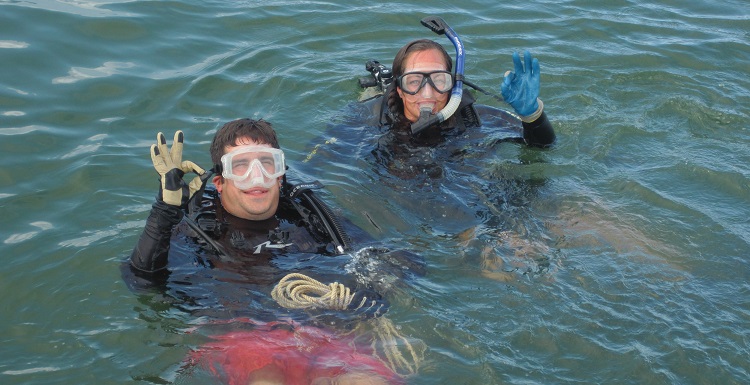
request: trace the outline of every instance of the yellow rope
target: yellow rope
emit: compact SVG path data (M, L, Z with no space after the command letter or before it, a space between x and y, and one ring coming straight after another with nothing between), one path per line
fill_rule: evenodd
M375 336L372 342L372 347L376 357L382 362L386 363L389 368L396 373L402 376L409 376L417 373L421 362L422 362L425 348L422 344L419 353L414 347L409 340L400 334L392 321L384 317L380 317L371 320ZM408 353L409 357L405 357L401 352L400 347L404 347ZM385 358L381 358L381 353Z
M297 273L289 273L273 288L272 297L280 305L286 308L302 309L307 308L323 308L335 310L346 310L351 303L354 296L348 287L336 282L326 285L305 275ZM425 348L423 344L419 352L413 347L409 340L401 335L392 321L383 316L372 319L370 324L373 329L372 347L376 358L385 363L393 372L403 376L416 374L422 361ZM400 346L404 346L408 354L408 358L399 350ZM360 306L364 305L364 299Z
M300 309L307 308L324 308L334 310L345 310L353 300L354 294L345 286L337 282L326 285L314 279L299 273L290 273L281 280L272 291L272 298L283 307L288 308Z

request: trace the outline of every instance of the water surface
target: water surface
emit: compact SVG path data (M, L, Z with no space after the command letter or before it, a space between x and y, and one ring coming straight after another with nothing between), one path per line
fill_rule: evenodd
M477 384L600 383L645 384L743 384L750 381L749 349L750 155L749 9L744 2L544 1L513 3L480 0L457 2L415 0L389 4L358 1L345 2L164 1L0 1L0 158L1 254L6 267L0 275L3 304L0 382L7 384L148 383L210 383L208 374L181 368L187 353L205 340L205 334L191 332L203 321L157 300L137 296L124 285L118 269L139 235L158 186L147 151L157 132L186 131L185 157L208 166L208 142L221 123L240 117L264 118L275 124L291 165L299 177L320 179L327 187L326 200L379 239L407 246L428 260L428 276L411 284L407 297L395 301L388 315L406 335L422 340L428 348L420 374L408 380L414 384ZM344 135L337 146L325 146L359 94L357 82L369 58L389 63L399 47L415 37L445 40L419 25L420 18L440 14L461 36L467 49L466 72L472 81L496 92L514 51L529 49L542 63L542 99L559 135L556 147L542 152L507 142L486 147L461 159L462 171L437 180L408 180L380 173L367 144L373 134ZM344 157L303 163L315 145L321 145L320 159L340 151ZM480 94L478 102L505 110L508 106Z

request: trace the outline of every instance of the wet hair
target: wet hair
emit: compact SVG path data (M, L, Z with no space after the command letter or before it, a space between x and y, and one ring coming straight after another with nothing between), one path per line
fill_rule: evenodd
M406 60L411 53L425 51L433 49L440 51L445 60L447 70L452 72L452 60L450 56L446 51L441 44L429 39L418 39L410 42L403 46L398 52L394 58L392 66L392 71L394 80L404 74L404 67ZM404 107L403 103L396 90L397 86L395 81L386 96L389 110L396 121L403 121L406 119L404 115Z
M275 130L270 123L261 119L255 120L247 118L243 118L228 122L221 127L216 133L211 144L210 149L211 159L213 164L220 164L222 155L223 157L226 146L237 146L240 138L250 138L255 142L261 144L268 144L275 148L280 148Z

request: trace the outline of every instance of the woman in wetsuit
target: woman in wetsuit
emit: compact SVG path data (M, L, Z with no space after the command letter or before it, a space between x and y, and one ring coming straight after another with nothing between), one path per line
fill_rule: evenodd
M452 73L453 68L452 59L439 43L426 39L419 39L408 43L399 50L394 59L392 68L393 80L384 91L383 95L364 102L372 109L372 116L378 121L371 121L379 126L388 126L394 133L398 141L419 144L432 142L442 135L450 135L451 131L462 132L467 128L482 126L482 117L474 105L475 99L467 90L463 90L461 102L455 113L444 121L432 125L416 133L411 130L411 126L420 119L420 115L426 110L433 114L443 109L452 96L450 92L456 81L457 75ZM550 146L555 140L554 130L544 111L544 107L539 97L539 61L526 52L524 56L525 67L517 53L513 54L514 71L506 74L501 89L505 101L511 105L520 117L522 124L522 139L527 145L541 147Z

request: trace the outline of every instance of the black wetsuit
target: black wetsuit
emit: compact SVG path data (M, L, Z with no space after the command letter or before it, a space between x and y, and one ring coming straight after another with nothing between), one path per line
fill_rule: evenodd
M242 256L248 259L257 259L281 253L316 253L333 255L337 254L330 235L313 223L306 223L302 213L297 210L291 198L285 195L281 197L277 214L268 219L260 221L251 221L238 218L223 210L215 190L210 189L204 194L201 210L186 219L198 225L204 234L190 234L195 237L209 235L212 240L203 239L199 241L218 245L218 249L212 252L223 258ZM153 205L144 230L129 260L134 269L145 274L159 274L168 267L168 257L173 230L182 221L185 214L181 208L157 201ZM198 230L184 224L175 230L194 233ZM221 263L216 260L209 263Z
M425 128L415 135L410 130L411 123L402 116L398 120L388 108L387 97L395 84L391 83L383 94L358 103L353 108L353 124L359 124L376 129L379 133L372 151L377 163L385 167L388 173L403 179L421 178L425 176L431 179L439 179L444 176L446 163L450 159L459 159L456 155L467 154L470 148L482 147L486 150L489 146L502 142L510 142L524 144L530 147L548 147L556 140L552 125L543 111L536 121L528 123L523 122L516 116L506 111L483 105L476 104L473 94L464 88L461 102L455 113L444 121ZM470 162L476 165L468 168L479 166L478 162ZM336 133L337 138L345 135Z
M301 322L306 316L299 312L282 310L270 297L270 291L283 277L292 272L302 273L323 283L340 282L354 291L358 291L387 304L380 294L389 290L370 283L375 278L366 274L395 274L402 279L404 272L423 274L423 263L413 260L414 255L371 246L372 239L363 231L351 223L336 218L333 223L320 212L328 210L319 200L313 208L309 200L290 196L291 186L285 184L276 214L267 220L251 221L238 218L224 211L220 203L219 194L212 188L206 190L199 210L187 214L181 209L158 200L153 205L144 229L123 271L125 282L137 293L148 293L155 287L166 293L168 301L191 313L219 318L244 316L269 320L285 317L298 318ZM365 272L357 267L376 260L389 262L393 268L389 271ZM353 242L364 247L360 250L353 250ZM329 229L339 227L333 235Z
M445 121L427 128L413 136L408 128L409 122L394 122L394 117L388 108L386 98L382 95L363 102L372 112L372 119L368 125L383 127L388 127L396 132L402 142L410 142L417 145L428 145L437 140L443 135L460 134L468 128L474 128L482 126L482 120L486 118L486 114L495 113L496 110L487 109L480 106L475 106L475 98L468 90L464 88L461 102L455 113ZM543 111L539 118L530 123L522 122L522 135L520 139L527 145L539 147L545 147L551 145L555 140L555 135L552 125ZM385 95L388 95L393 84L386 90Z

